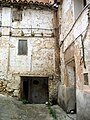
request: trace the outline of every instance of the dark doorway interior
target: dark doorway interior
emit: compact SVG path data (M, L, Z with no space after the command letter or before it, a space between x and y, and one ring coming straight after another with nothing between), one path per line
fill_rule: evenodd
M23 94L25 99L28 100L28 80L24 80L23 83Z
M21 77L21 98L23 98L27 100L31 103L38 104L42 104L46 102L46 100L47 102L49 97L48 90L48 77Z

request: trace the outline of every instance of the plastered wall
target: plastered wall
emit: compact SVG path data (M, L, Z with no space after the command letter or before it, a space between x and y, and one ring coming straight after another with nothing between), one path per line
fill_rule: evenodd
M88 115L90 111L88 110L90 109L89 104L87 108L86 105L87 104L89 103L89 100L85 98L87 97L88 99L90 95L90 90L89 73L90 75L89 66L90 62L89 61L90 56L89 53L89 16L89 9L87 8L83 11L81 15L79 16L77 20L76 21L75 14L75 1L67 0L69 1L63 0L62 9L62 14L61 21L62 19L61 26L61 31L60 40L61 42L64 41L60 48L60 52L61 70L61 80L62 86L61 83L58 89L58 101L61 106L68 112L74 107L73 105L73 101L76 101L77 119L78 120L82 119L85 120L85 119L89 120L89 119ZM75 67L75 71L74 76L76 78L74 79L73 79L72 67L70 71L70 68L73 60L75 61L75 63L73 67ZM88 73L88 85L85 85L84 83L85 79L84 77L84 73ZM74 82L74 80L76 81L75 85L76 89L76 90L71 87ZM81 106L86 109L86 112L85 115L83 109L81 112L82 107ZM85 100L85 104L83 104L83 99ZM71 96L75 94L73 93L77 94L75 96ZM82 99L80 99L80 94L82 97ZM81 115L84 117L80 118L80 116ZM73 91L74 90L76 91L76 93ZM76 99L73 98L76 97ZM71 102L70 103L70 104L67 103ZM65 89L63 90L60 89ZM68 66L69 64L70 66ZM71 92L72 90L72 94Z

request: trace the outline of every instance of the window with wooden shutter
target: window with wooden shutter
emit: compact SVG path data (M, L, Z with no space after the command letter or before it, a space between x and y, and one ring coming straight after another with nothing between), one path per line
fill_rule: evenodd
M20 9L13 9L12 18L13 23L15 21L21 21L22 19L22 10Z
M28 50L27 45L27 40L19 40L18 43L18 55L27 55L27 48Z

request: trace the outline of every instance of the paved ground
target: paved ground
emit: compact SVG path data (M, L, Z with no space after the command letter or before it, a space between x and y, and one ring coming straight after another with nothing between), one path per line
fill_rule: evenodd
M18 101L10 97L8 97L0 95L0 120L55 120L55 118L52 117L52 114L50 114L50 109L49 111L48 106L40 104L36 105L37 104L31 105L33 104L24 104L20 101ZM76 117L74 115L72 116L67 115L58 105L57 105L53 106L52 105L51 109L56 111L56 116L56 120L76 120L71 118L75 117L74 118Z
M64 112L62 108L59 107L61 106L55 105L51 107L54 108L52 109L56 111L57 120L76 120L76 114L66 114L66 112Z

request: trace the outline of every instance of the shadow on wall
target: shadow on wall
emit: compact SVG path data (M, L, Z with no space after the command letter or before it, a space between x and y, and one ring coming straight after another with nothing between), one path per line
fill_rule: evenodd
M77 120L90 120L90 93L82 91L77 89Z
M74 95L75 91L73 87L67 87L64 85L59 85L58 90L58 103L64 110L65 111L68 113L71 113L73 110L73 113L76 113L76 104L75 93Z
M50 105L55 105L59 103L57 103L58 93L58 87L60 83L58 82L55 87L52 91L49 96L49 99Z

